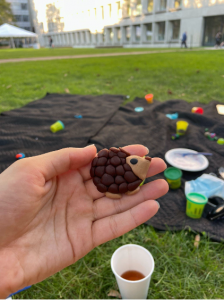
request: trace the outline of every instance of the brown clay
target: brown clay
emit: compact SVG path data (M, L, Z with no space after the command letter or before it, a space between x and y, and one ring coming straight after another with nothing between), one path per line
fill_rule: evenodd
M114 199L120 199L122 194L126 193L127 195L131 195L139 191L140 187L139 186L146 177L151 161L151 157L141 157L134 155L132 155L123 149L113 147L109 149L104 149L99 152L97 157L93 158L90 174L93 179L93 182L96 186L99 192L104 193L108 197Z

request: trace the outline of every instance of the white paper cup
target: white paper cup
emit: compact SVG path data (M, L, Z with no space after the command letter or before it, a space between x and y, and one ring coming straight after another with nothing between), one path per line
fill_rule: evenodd
M128 244L117 249L114 253L111 259L111 267L114 274L116 278L120 293L123 299L146 299L148 294L149 284L150 284L151 276L154 270L154 260L151 254L148 250L143 247L133 244ZM137 271L143 274L146 278L136 281L130 281L122 278L121 275L125 272L132 270Z

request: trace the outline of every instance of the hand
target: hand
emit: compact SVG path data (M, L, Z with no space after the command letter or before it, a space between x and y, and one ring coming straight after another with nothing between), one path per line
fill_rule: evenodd
M158 210L158 204L151 200L163 196L168 190L167 183L163 180L157 180L144 185L136 195L130 196L124 196L119 200L114 200L107 198L96 189L90 176L90 167L92 159L96 156L96 149L94 145L82 149L68 148L38 156L23 159L14 163L0 175L0 298L6 297L10 294L24 287L41 281L80 259L95 247L110 240L120 236L136 227L152 217ZM148 173L148 177L152 176L163 171L166 167L165 163L160 158L153 158ZM124 148L132 154L143 156L148 153L147 148L139 145L133 145Z

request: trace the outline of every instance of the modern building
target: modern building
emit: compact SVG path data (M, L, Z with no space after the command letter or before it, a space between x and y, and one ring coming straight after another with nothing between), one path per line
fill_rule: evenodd
M31 22L29 6L29 0L5 0L10 3L11 3L11 9L16 21L16 25L19 27L29 31L32 31L32 27Z
M187 31L188 40L187 41L188 45L193 47L206 46L213 46L215 42L215 35L219 32L224 33L224 0L119 0L60 0L56 1L44 0L30 0L32 9L35 28L42 46L49 46L49 37L52 37L55 47L109 47L113 46L134 47L179 47L182 34Z

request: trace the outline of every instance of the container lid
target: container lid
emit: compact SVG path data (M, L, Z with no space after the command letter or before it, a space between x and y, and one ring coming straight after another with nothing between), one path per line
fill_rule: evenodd
M172 180L176 180L180 178L181 176L182 178L182 171L180 169L173 167L169 167L171 168L167 168L164 172L164 176L168 179Z
M62 121L58 120L58 122L62 125L63 129L65 128L64 123Z
M208 198L205 196L201 194L192 192L193 193L188 193L186 196L189 201L192 202L196 204L206 204L208 202Z

